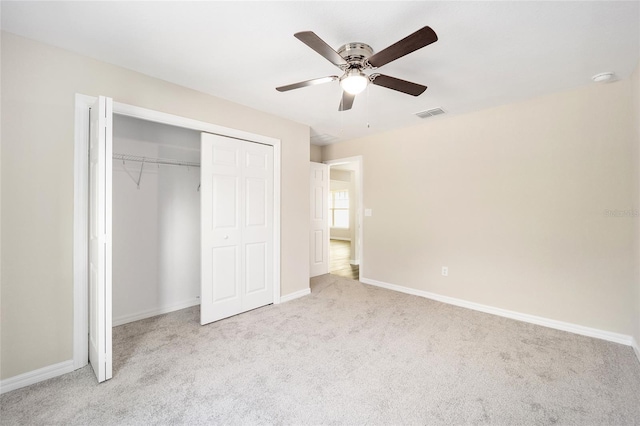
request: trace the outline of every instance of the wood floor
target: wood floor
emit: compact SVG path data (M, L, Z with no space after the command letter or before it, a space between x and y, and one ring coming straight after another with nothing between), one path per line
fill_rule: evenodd
M350 265L350 255L351 245L350 241L335 240L331 239L330 242L330 267L329 265L330 274L338 275L340 276L357 280L359 279L359 265Z

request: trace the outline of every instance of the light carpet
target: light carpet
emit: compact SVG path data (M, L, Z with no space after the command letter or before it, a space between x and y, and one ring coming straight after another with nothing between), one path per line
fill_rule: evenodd
M0 396L0 421L3 425L26 424L102 425L121 424L368 424L623 425L640 424L640 364L629 347L481 313L375 287L332 275L312 280L312 295L289 302L259 309L205 326L198 325L199 308L191 308L114 328L114 377L106 383L97 384L90 367Z

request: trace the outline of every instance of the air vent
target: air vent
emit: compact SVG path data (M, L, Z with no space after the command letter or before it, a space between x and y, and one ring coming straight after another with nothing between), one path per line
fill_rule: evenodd
M332 135L328 134L318 134L316 135L312 135L310 139L313 144L318 144L320 145L327 144L338 139L338 138Z
M426 110L415 113L415 115L421 118L426 118L446 113L443 109L439 108L434 108L432 109Z

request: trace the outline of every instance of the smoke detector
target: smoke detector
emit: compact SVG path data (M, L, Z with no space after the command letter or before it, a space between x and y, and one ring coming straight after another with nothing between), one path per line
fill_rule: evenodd
M616 80L616 77L614 72L604 72L594 75L592 78L593 81L597 83L606 83L611 82Z

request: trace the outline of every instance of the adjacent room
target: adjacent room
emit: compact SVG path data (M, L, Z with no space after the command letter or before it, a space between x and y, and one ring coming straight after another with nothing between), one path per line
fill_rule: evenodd
M367 1L305 2L147 2L1 1L0 18L0 424L245 424L638 425L640 418L640 1L538 2Z
M359 265L358 250L359 244L358 233L360 218L357 213L358 187L356 175L360 164L356 162L348 162L342 164L330 165L329 178L329 234L330 244L329 251L330 273L336 275L358 280L359 276Z

